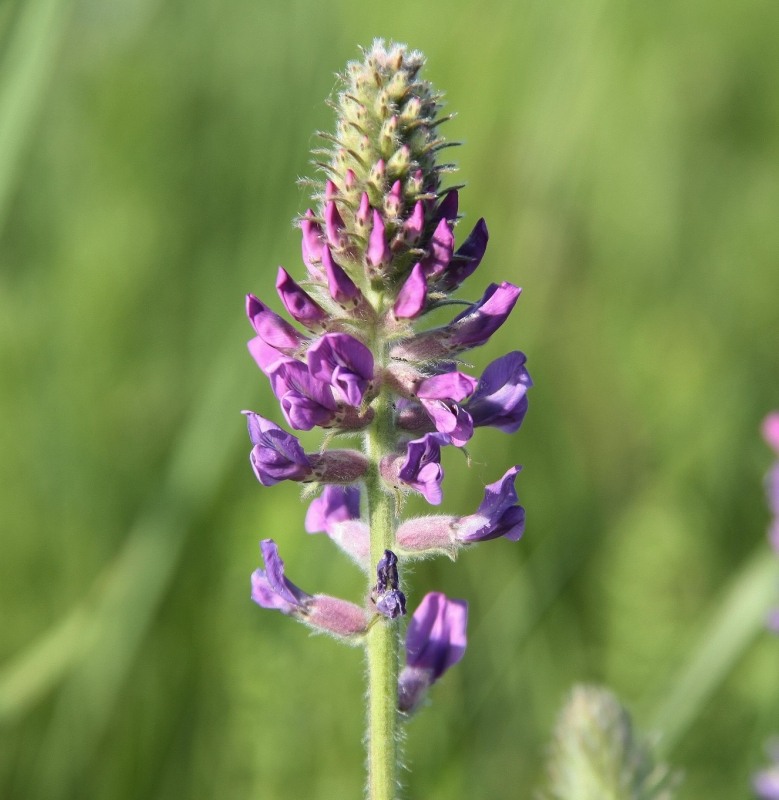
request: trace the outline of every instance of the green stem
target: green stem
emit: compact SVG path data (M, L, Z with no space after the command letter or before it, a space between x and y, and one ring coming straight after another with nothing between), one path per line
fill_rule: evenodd
M396 623L380 616L367 634L368 686L369 704L368 719L368 800L392 800L396 796L398 757L397 714L398 632ZM370 562L373 568L383 556L385 550L392 548L397 521L395 499L383 489L378 469L381 458L393 449L395 432L393 427L392 408L389 397L383 393L374 404L375 417L366 437L367 451L372 463L366 482L366 489L370 530ZM375 573L371 569L370 579L375 581Z

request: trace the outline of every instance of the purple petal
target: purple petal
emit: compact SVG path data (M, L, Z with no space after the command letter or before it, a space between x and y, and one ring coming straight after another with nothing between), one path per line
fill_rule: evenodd
M305 518L305 530L309 533L329 533L332 526L340 522L359 519L360 513L360 491L358 487L346 486L326 486L321 495L313 500L310 505Z
M246 411L247 423L251 440L254 446L251 452L250 460L257 479L263 486L272 486L284 480L300 481L309 478L312 473L312 465L296 437L284 431L274 423L252 412Z
M278 610L285 614L293 614L298 608L298 603L290 603L285 600L274 591L269 582L265 572L261 569L257 569L252 573L251 580L252 589L251 596L252 600L260 606L267 609Z
M442 219L444 219L453 224L456 221L458 213L459 197L457 190L450 190L443 198L436 209L433 219L437 222Z
M460 402L473 393L479 382L474 378L458 370L428 377L420 383L416 393L420 399L445 399Z
M485 487L484 498L475 514L461 518L457 533L458 540L464 543L485 541L503 536L512 541L520 539L524 531L525 515L524 509L518 505L518 497L514 484L521 467L515 466L509 469L500 480Z
M329 293L333 300L343 306L355 305L362 297L362 293L346 273L333 259L329 247L324 247L322 262L325 268Z
M266 343L260 336L256 336L247 343L250 354L262 371L268 376L282 363L295 361L290 358L275 348Z
M486 368L479 381L475 391L465 407L473 419L475 426L490 426L495 427L507 433L514 433L520 427L527 410L527 390L533 385L525 366L526 356L517 350L494 361Z
M277 275L276 286L278 294L289 314L297 321L311 329L318 330L327 318L327 314L291 277L283 267L279 267Z
M395 317L399 319L413 319L419 316L424 309L427 297L427 283L422 265L417 262L398 293L393 310Z
M431 674L431 683L439 679L445 671L460 661L464 655L467 644L467 626L468 606L467 601L447 598L443 593L431 592L425 596L411 618L406 635L406 660L409 667L428 670Z
M371 208L367 192L363 192L357 212L355 214L355 221L358 227L363 228L367 228L368 222L371 215Z
M419 239L424 229L424 205L422 201L417 201L415 204L411 214L401 227L403 239L407 244L415 244Z
M315 426L326 427L335 417L338 408L329 385L311 375L306 366L300 362L288 359L278 361L269 368L268 373L274 393L279 400L283 412L290 426L298 430L309 430Z
M444 400L433 400L421 399L421 403L439 433L446 435L454 446L462 447L472 438L474 429L473 421L469 413L456 403Z
M449 264L453 254L454 236L447 219L440 219L428 246L429 255L421 262L427 279L435 278L441 274Z
M285 320L273 312L254 295L248 294L246 300L246 309L247 315L256 332L266 343L280 352L291 356L307 339Z
M335 201L331 199L325 205L325 212L324 214L327 239L331 247L338 249L342 248L344 244L343 235L344 223L338 210Z
M466 349L484 344L490 337L505 321L512 310L521 292L519 287L505 281L500 284L491 284L487 289L482 299L457 316L448 327L451 345L458 349Z
M405 615L406 611L406 598L402 591L396 589L392 589L382 594L376 601L376 608L379 613L391 619L395 619L399 616Z
M330 333L323 336L308 350L307 359L310 373L315 378L330 384L346 404L356 407L360 405L374 375L374 360L371 351L361 342L348 334L342 333Z
M301 590L285 577L284 564L278 553L278 547L272 539L261 540L260 546L265 566L264 580L272 592L281 600L294 607L305 608L311 596ZM279 604L275 605L270 607L280 608Z
M439 434L427 434L421 438L407 443L407 457L399 469L398 476L400 480L423 495L431 505L441 504L442 496L441 484L444 476L444 471L440 464L440 446L443 440Z
M386 239L385 225L380 213L375 208L372 215L373 224L366 253L366 259L371 267L379 268L389 263L391 255Z
M322 259L323 237L321 226L315 221L313 211L309 208L300 223L302 234L302 258L312 280L322 281L323 276L319 265Z
M485 220L481 218L469 235L454 255L448 266L439 279L436 286L440 291L451 292L458 288L477 268L481 262L487 247L489 235Z

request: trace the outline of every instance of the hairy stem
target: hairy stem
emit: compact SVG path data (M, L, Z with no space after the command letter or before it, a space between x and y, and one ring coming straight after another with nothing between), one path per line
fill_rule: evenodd
M369 710L368 715L368 800L392 800L396 797L398 757L397 713L398 634L397 623L380 615L368 633L367 642ZM387 550L392 548L397 521L396 500L385 491L381 483L378 467L381 458L392 450L394 443L394 433L391 401L385 392L374 403L375 417L366 437L367 451L372 463L366 482L366 490L370 528L370 563L375 566ZM376 576L371 572L371 580Z

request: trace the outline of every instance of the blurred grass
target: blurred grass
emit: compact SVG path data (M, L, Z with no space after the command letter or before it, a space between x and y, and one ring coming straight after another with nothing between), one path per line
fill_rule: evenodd
M406 41L428 54L429 73L458 115L446 134L467 144L459 150L466 227L483 214L491 227L491 248L469 292L475 296L490 279L516 279L525 289L514 319L472 358L476 369L516 345L528 351L535 387L527 423L515 439L485 430L473 441L473 468L447 453L446 509L465 512L478 503L481 487L517 460L526 465L519 484L530 522L525 542L487 544L455 563L425 562L409 578L412 597L433 587L472 601L470 647L466 659L434 692L433 704L408 726L409 798L530 797L557 706L573 680L607 681L650 727L692 673L708 688L692 705L668 758L687 773L682 798L743 797L764 736L779 727L776 642L755 634L759 602L743 615L727 588L746 579L767 522L760 482L770 457L756 435L762 413L778 405L779 239L779 10L756 1L625 4L603 1L396 3L391 13L351 3L185 3L9 0L0 9L0 448L0 631L0 796L12 800L90 798L357 798L362 782L361 656L252 607L246 592L261 536L277 537L294 580L307 589L360 597L361 577L319 537L305 537L296 487L258 488L248 469L240 408L272 413L271 393L246 355L242 297L248 290L272 300L276 264L299 271L299 243L290 221L307 203L294 178L306 174L313 130L331 125L324 103L337 69L377 34Z

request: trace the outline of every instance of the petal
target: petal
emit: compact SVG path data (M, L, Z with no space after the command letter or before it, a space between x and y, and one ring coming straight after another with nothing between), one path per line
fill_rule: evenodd
M422 265L417 262L398 293L393 310L395 317L399 319L413 319L419 316L424 309L427 297L427 283Z

